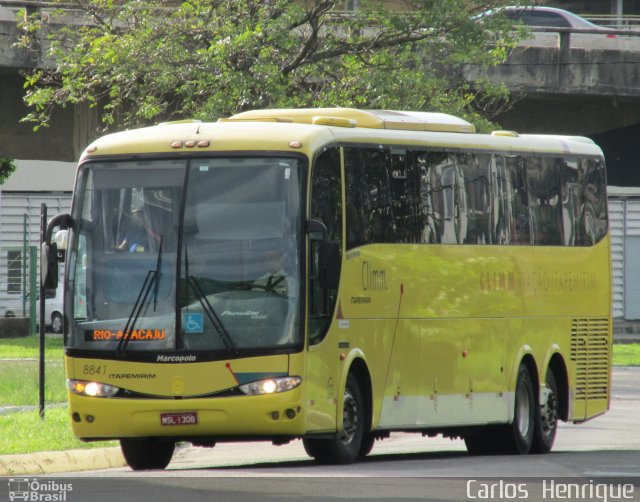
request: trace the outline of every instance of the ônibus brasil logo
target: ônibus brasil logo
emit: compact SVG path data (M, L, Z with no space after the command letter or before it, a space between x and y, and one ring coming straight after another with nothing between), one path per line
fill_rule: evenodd
M67 502L67 492L73 491L72 483L66 483L52 480L40 481L36 479L22 478L11 478L8 480L9 498L11 502L20 500L34 502Z

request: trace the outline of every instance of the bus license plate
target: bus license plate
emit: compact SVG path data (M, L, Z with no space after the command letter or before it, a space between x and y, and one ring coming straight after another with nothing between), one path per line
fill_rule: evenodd
M197 412L183 412L181 413L161 413L160 415L161 425L165 426L182 425L196 425L198 422Z

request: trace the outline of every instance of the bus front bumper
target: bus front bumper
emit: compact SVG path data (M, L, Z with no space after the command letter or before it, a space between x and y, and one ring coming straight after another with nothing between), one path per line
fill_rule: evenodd
M74 435L82 440L113 439L132 437L172 437L179 438L202 437L262 437L301 436L305 430L305 424L300 387L290 391L266 395L211 398L169 399L129 399L80 396L69 393L69 411Z

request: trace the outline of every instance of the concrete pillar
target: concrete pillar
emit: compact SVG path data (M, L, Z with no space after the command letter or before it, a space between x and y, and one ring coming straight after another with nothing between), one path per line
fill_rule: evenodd
M85 105L77 105L55 110L49 126L34 132L32 123L21 123L20 119L30 112L23 101L24 92L23 79L15 70L11 73L0 71L0 110L2 110L2 119L0 123L0 157L28 160L52 160L75 161L84 149L96 136L98 119L96 111Z

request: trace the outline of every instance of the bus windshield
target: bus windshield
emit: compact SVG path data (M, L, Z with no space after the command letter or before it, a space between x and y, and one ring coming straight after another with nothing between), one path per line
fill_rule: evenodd
M300 290L301 188L299 159L278 157L217 157L186 160L162 160L94 162L81 165L76 189L67 288L70 299L68 348L102 350L121 356L162 352L212 352L224 356L249 351L292 348L300 345L302 338L299 317Z

